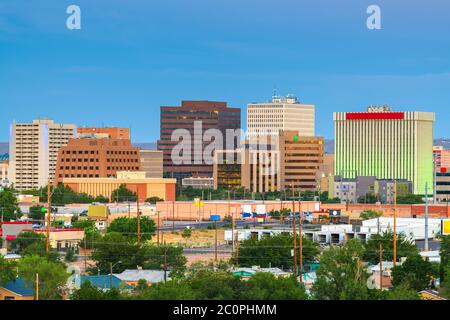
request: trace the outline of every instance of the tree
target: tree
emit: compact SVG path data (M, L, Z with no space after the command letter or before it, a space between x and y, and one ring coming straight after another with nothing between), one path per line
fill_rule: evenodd
M100 240L101 236L99 232L95 226L95 221L90 219L78 219L73 221L72 222L72 227L75 228L83 229L85 233L85 237L86 243L84 240L80 242L80 246L84 248L86 244L86 249L92 249L96 242Z
M112 202L129 201L133 202L137 200L137 194L133 192L128 189L125 184L121 184L117 189L112 192L111 199Z
M440 256L441 260L440 267L440 279L441 283L445 281L446 280L446 276L450 276L450 273L446 272L445 273L446 268L450 267L450 235L446 235L448 236L442 236L441 242L440 245Z
M127 269L134 269L138 266L142 266L145 260L142 255L142 251L138 245L128 237L116 232L110 232L99 238L93 246L92 258L96 263L96 267L91 270L95 275L97 272L97 268L100 273L110 273L110 264L114 264L113 271L115 273L120 273Z
M362 257L364 249L359 240L354 239L349 241L343 247L333 247L324 251L320 259L320 265L316 272L317 278L313 286L312 291L316 299L323 300L364 300L368 298L368 294L367 281L368 275L362 261Z
M107 229L107 232L117 232L132 239L132 240L137 241L137 234L138 228L137 224L138 224L137 218L133 218L121 217L113 220ZM140 224L141 240L151 240L152 236L155 234L156 230L155 224L153 220L147 217L140 217Z
M416 291L420 291L429 288L431 283L432 277L436 275L432 265L429 261L425 260L418 254L409 256L406 260L402 265L397 267L392 273L393 278L392 283L395 288L401 285L407 285Z
M201 269L195 275L187 280L188 283L195 292L195 298L201 300L234 300L238 299L243 287L243 284L239 278L228 272L222 271L212 271Z
M249 239L242 242L239 246L239 255L237 259L232 261L239 265L249 267L256 265L263 267L277 267L287 269L293 267L293 259L290 251L293 249L293 236L289 234L281 234L259 240L253 239ZM305 263L314 261L319 252L318 244L304 237L303 238L303 260ZM297 247L299 243L297 240Z
M151 204L156 204L158 202L164 201L164 200L158 197L154 196L154 197L147 198L145 202L147 202Z
M242 299L251 300L304 300L308 299L304 286L298 284L294 278L276 278L273 274L269 273L258 272L247 281L241 297Z
M155 284L143 290L140 294L138 298L148 300L195 300L195 294L193 290L188 283L184 280L172 280L165 283L161 283Z
M8 221L15 220L21 217L21 212L18 206L17 200L16 197L11 190L7 189L6 189L2 192L0 192L0 214L3 218L3 221Z
M12 241L10 243L11 249L19 254L23 254L23 253L29 246L33 245L36 247L39 245L43 244L45 249L46 240L45 236L43 234L30 231L26 231L18 234L16 238Z
M377 202L378 200L376 196L372 193L367 193L363 196L358 197L357 202L360 203L364 203L373 204Z
M407 195L398 195L397 198L397 204L420 204L425 203L423 199L423 195L405 194Z
M66 262L73 262L77 260L77 258L76 258L74 250L71 248L69 249L68 249L66 253L65 258L64 258Z
M182 237L186 240L186 245L187 243L187 239L189 239L192 235L192 230L189 228L185 228L182 233Z
M112 288L106 291L102 291L91 284L90 281L85 281L81 284L79 289L74 291L71 296L71 300L120 300L124 298L118 288Z
M63 263L50 261L45 258L35 255L26 256L21 259L18 264L19 275L28 283L32 284L34 290L36 290L36 285L35 281L36 277L36 273L39 274L39 298L43 300L55 300L60 298L58 291L60 287L64 286L69 275L66 271Z
M360 216L361 220L367 220L377 218L382 216L382 212L373 210L365 210L360 213Z
M16 274L15 270L14 263L10 262L5 259L4 259L2 255L0 255L0 287L9 281L14 280Z
M394 236L393 231L387 231L380 234L376 234L372 235L369 239L364 245L365 250L364 252L363 259L373 264L377 264L379 261L379 246L381 240L383 252L383 260L388 261L393 261L393 240ZM397 251L397 261L400 261L400 258L418 254L418 250L416 245L412 242L406 238L404 234L401 233L397 235L396 243Z
M29 218L33 220L36 220L43 221L45 217L45 212L46 212L44 207L37 205L35 206L30 207L28 217Z
M104 196L100 195L96 197L93 202L102 203L109 203L109 199Z
M146 269L157 269L162 270L166 269L172 272L181 272L185 271L187 259L183 254L183 248L181 247L170 245L161 245L147 244L142 247L142 254L144 262L142 266Z
M444 296L448 299L450 299L450 265L447 265L444 269L443 271L445 276L444 279L445 280L441 282L441 288L442 288L444 292ZM441 262L442 264L442 261Z

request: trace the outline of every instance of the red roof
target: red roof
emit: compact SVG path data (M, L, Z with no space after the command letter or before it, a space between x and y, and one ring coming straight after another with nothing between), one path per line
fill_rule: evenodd
M347 113L346 114L346 120L404 120L404 112L349 112Z
M0 223L0 224L11 225L16 224L21 225L25 225L32 224L32 222L28 222L16 221L9 221L11 222L6 222Z

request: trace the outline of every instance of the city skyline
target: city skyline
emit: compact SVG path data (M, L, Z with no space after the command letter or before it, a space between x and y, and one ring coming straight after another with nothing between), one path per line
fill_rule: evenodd
M269 101L274 89L281 95L292 93L303 103L316 105L316 134L328 139L334 137L332 115L336 111L365 111L367 106L388 104L396 111L436 111L436 137L450 137L443 118L450 103L450 61L448 56L450 41L447 34L450 24L446 17L450 4L442 0L434 0L432 7L420 1L409 1L407 5L381 0L376 2L381 8L382 30L370 30L366 28L367 8L373 1L348 1L341 3L325 0L313 3L305 1L217 1L213 4L202 1L178 1L176 5L165 1L128 1L127 5L115 0L104 3L94 3L84 0L75 1L82 11L82 30L68 30L65 25L68 16L65 10L70 3L47 0L34 3L20 0L0 5L0 71L0 103L2 110L0 121L0 141L8 141L11 121L27 122L39 117L47 117L62 123L74 123L80 126L113 126L130 127L134 142L156 141L159 137L159 106L176 105L183 100L226 101L230 107L241 108L242 124L246 123L246 104L253 102Z

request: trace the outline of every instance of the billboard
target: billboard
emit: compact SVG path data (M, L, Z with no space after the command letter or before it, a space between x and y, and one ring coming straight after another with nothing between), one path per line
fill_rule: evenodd
M108 207L104 205L92 205L88 207L88 217L103 218L107 218L108 214Z
M442 235L450 235L450 219L445 219L443 220L442 221Z

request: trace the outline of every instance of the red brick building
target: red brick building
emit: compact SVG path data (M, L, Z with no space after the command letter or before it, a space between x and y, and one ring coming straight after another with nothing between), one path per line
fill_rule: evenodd
M58 154L55 178L55 183L62 183L64 178L104 178L115 177L117 171L140 171L140 157L138 148L132 146L130 140L124 139L71 139L66 147L60 148Z

